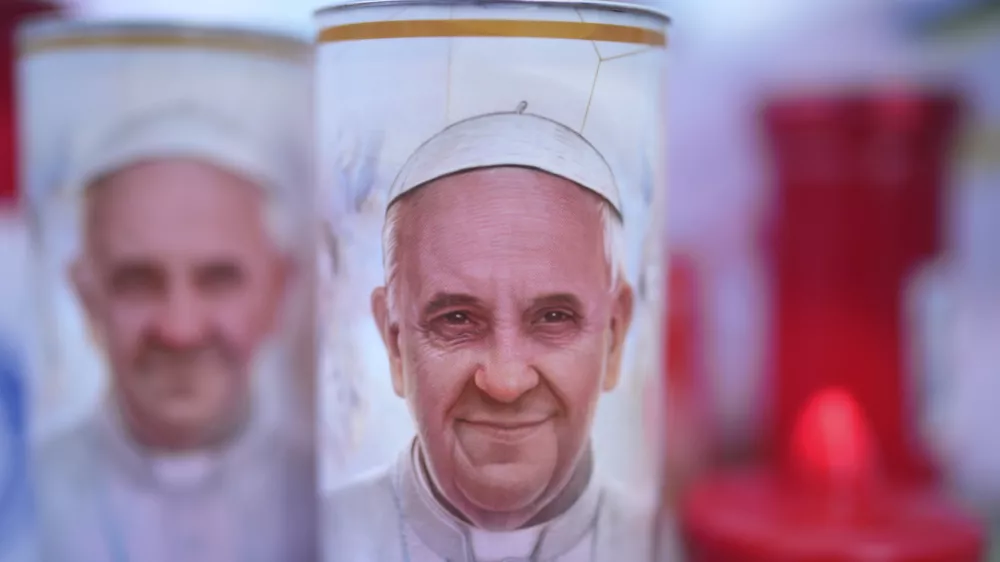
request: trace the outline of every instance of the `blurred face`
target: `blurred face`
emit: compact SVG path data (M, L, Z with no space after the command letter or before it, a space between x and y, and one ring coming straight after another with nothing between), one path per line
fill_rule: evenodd
M73 279L110 363L113 389L124 417L136 437L153 447L188 448L216 439L240 419L250 398L249 371L255 352L273 325L283 292L285 264L269 235L265 220L265 196L255 185L208 165L181 159L138 164L114 173L88 190L84 251L72 269Z
M453 175L425 186L397 203L399 263L387 289L394 292L391 308L386 289L375 289L372 309L386 341L396 392L408 401L416 423L425 460L438 491L456 511L478 527L510 530L527 524L561 493L586 451L593 414L600 392L612 389L617 381L622 344L631 317L632 295L627 285L611 286L597 196L568 181L541 172L517 168L496 168Z

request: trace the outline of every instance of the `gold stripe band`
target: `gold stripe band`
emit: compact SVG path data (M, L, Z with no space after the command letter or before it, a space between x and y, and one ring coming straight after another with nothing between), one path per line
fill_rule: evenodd
M367 40L374 39L476 37L538 38L549 39L569 39L623 43L664 47L667 43L666 35L662 32L639 27L609 24L565 21L501 20L455 19L451 20L411 20L366 22L333 26L324 29L319 33L317 42L324 43Z
M51 52L98 48L141 48L145 47L175 49L196 49L240 52L282 58L298 59L309 56L311 48L308 44L271 38L240 36L181 35L177 34L116 34L114 35L81 35L31 39L22 43L19 51L22 56L28 56Z

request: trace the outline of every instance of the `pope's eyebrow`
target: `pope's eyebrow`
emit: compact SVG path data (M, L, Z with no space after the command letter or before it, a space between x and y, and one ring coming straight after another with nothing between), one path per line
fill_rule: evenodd
M575 308L580 308L583 304L577 296L571 293L554 293L550 295L543 295L537 298L533 302L537 305L548 305L559 304Z
M448 308L463 306L476 306L481 304L481 300L468 294L452 293L438 293L428 302L423 311L425 315L432 315Z

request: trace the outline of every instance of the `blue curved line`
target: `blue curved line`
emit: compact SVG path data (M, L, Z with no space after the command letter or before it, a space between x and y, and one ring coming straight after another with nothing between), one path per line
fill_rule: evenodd
M0 427L0 431L8 431L10 450L0 451L0 455L8 455L9 469L5 479L0 482L0 550L3 550L8 538L19 536L30 525L34 515L27 463L26 423L25 416L24 391L22 377L22 364L17 354L7 346L0 346Z

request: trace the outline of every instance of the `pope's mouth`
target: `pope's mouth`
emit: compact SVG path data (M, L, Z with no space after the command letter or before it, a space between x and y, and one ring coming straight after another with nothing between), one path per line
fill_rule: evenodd
M499 420L456 420L459 430L464 429L491 440L514 443L524 440L542 429L550 422L550 418L543 418L539 419L503 421Z

